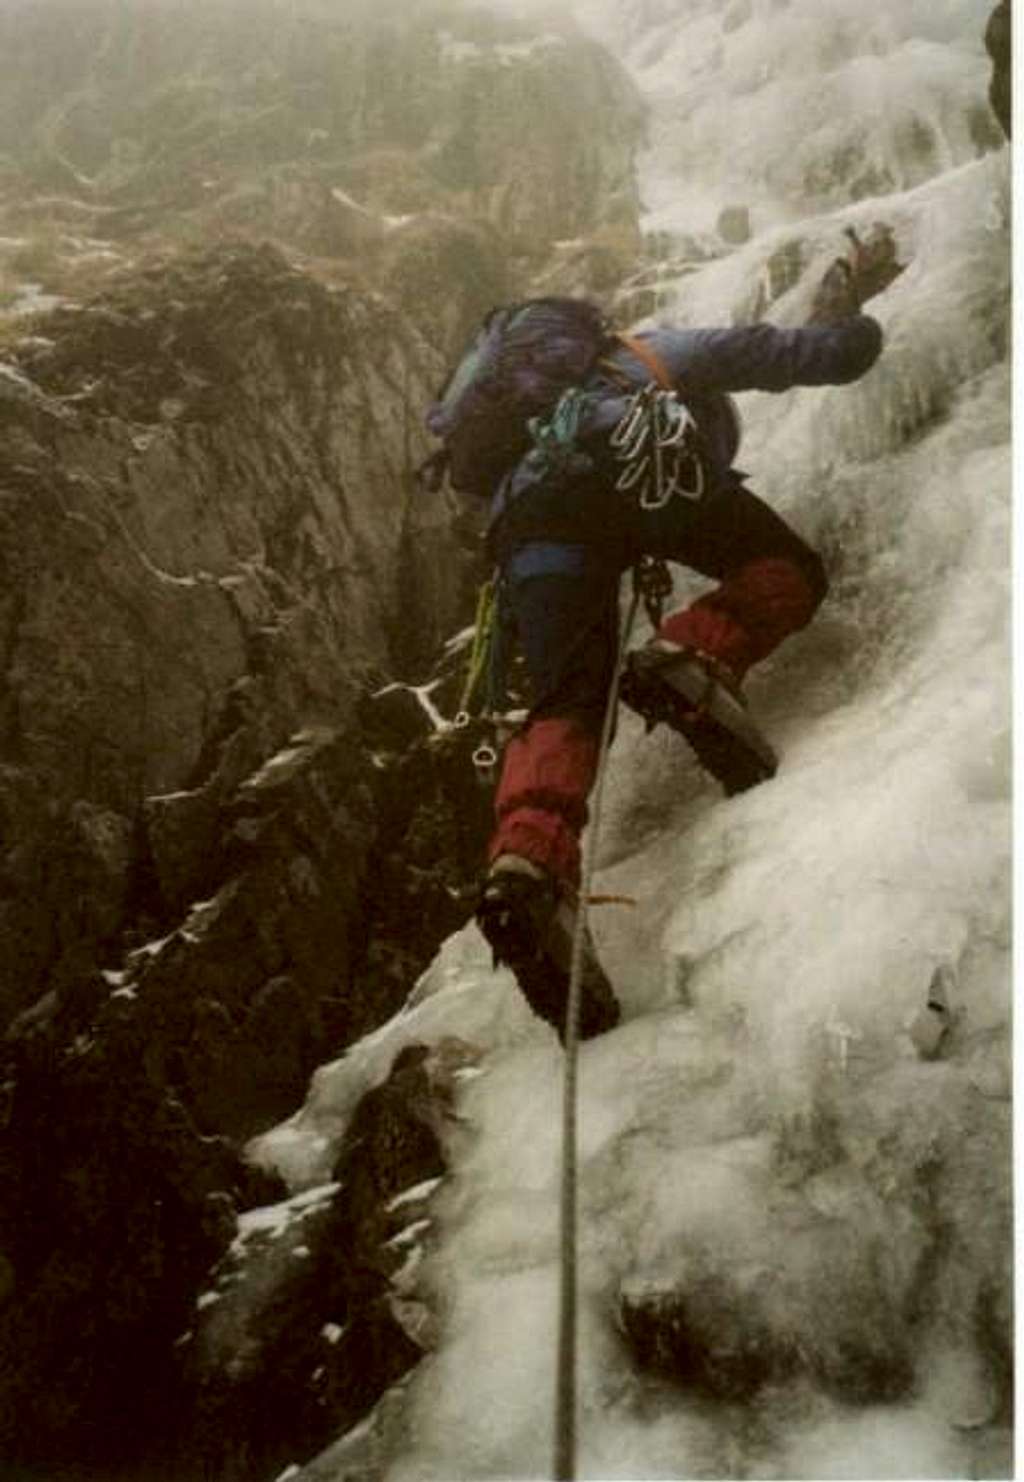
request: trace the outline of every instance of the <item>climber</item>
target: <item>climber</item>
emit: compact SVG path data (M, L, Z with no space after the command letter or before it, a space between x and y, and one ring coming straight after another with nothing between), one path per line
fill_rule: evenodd
M534 454L524 455L499 485L490 539L534 692L528 722L506 748L496 799L496 821L477 919L497 958L510 964L534 1010L562 1030L580 871L580 838L595 772L603 714L617 659L619 575L645 555L678 562L719 583L713 591L664 619L651 640L630 656L622 679L622 698L651 722L665 721L684 736L705 769L731 794L773 775L777 759L748 711L740 686L748 669L811 619L827 590L820 556L745 485L746 475L733 467L740 429L728 392L849 383L866 373L881 351L882 331L860 308L900 272L891 233L882 227L835 262L821 281L805 328L781 329L764 322L741 328L657 328L612 340L582 388L599 425L604 404L625 416L610 438L628 458L630 440L649 455L660 433L644 446L640 390L647 385L649 414L662 417L666 449L691 433L689 471L666 490L650 487L652 460L640 456L626 478L621 461L573 476L548 477ZM579 1036L598 1034L618 1022L618 1004L588 937L584 937ZM656 386L677 391L686 413L657 400ZM622 488L649 480L639 498Z

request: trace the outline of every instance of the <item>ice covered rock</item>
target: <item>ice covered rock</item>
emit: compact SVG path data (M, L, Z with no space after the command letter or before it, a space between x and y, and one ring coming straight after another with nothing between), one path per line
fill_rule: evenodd
M430 1201L447 1167L443 1146L452 1105L425 1047L410 1045L397 1056L388 1077L359 1103L334 1167L332 1180L272 1206L251 1210L239 1217L237 1235L199 1300L185 1357L186 1390L198 1414L191 1434L206 1467L227 1480L275 1475L291 1460L310 1457L334 1434L352 1427L432 1345L434 1325L429 1296L418 1275L433 1226Z

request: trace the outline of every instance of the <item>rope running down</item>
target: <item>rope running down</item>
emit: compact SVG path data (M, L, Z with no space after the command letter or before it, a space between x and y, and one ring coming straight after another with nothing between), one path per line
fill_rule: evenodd
M637 614L640 597L639 584L635 584L628 611L623 623L603 722L573 942L565 1033L562 1147L560 1257L560 1300L556 1388L554 1476L557 1482L572 1482L576 1475L577 1305L578 1202L577 1137L577 1097L580 994L587 910L595 868L608 756L617 706L622 664Z

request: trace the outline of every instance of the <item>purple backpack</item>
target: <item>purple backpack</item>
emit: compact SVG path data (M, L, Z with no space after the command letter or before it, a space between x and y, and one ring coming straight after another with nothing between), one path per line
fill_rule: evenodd
M491 310L426 414L427 429L443 441L443 449L424 465L437 480L446 466L453 488L487 497L530 446L529 419L551 413L565 389L584 382L609 341L610 330L598 307L584 300L552 297L531 300Z

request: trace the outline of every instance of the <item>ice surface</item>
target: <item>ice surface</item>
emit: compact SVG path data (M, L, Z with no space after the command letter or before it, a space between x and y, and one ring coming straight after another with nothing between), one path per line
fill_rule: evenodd
M990 6L986 0L891 4L884 0L793 0L783 8L768 0L722 6L719 1L651 7L616 4L614 0L584 0L583 15L623 50L654 106L644 184L649 228L688 230L713 225L718 209L737 200L754 208L758 226L789 218L805 206L902 189L980 154L988 121L983 100L988 66L981 42Z
M402 1013L316 1073L304 1106L293 1117L251 1142L248 1151L254 1161L275 1168L293 1189L303 1189L328 1179L353 1113L366 1092L386 1080L394 1059L405 1046L418 1043L433 1044L455 1037L485 1053L523 1042L545 1042L546 1032L529 1011L508 972L492 972L489 950L474 926L469 926L445 943L437 959L419 981Z
M814 623L752 677L748 692L783 757L774 782L728 801L701 778L680 740L624 718L613 754L597 891L636 899L592 911L595 937L624 1005L625 1023L580 1053L580 1475L595 1478L1000 1476L1009 1468L992 1350L978 1338L984 1292L1005 1291L1010 903L1008 151L983 152L985 0L792 0L788 7L764 0L581 0L580 10L630 62L654 109L645 191L652 223L687 231L732 199L756 206L750 244L665 286L666 319L724 324L750 315L774 253L796 242L805 273L767 312L780 323L800 322L810 285L842 244L843 226L892 225L907 270L873 306L887 334L880 364L856 386L743 397L745 467L756 489L821 548L833 579L830 599ZM389 1482L550 1476L557 1285L561 1051L469 928L447 943L400 1016L318 1073L305 1108L258 1147L298 1188L322 1178L361 1094L382 1080L402 1045L457 1035L479 1049L478 1074L459 1080L460 1137L453 1171L432 1196L427 1282L442 1302L441 1346L416 1372L403 1403L414 1445L391 1461ZM764 1308L812 1354L915 1299L914 1388L898 1403L847 1403L817 1381L781 1383L743 1407L640 1376L615 1324L616 1296L684 1290L700 1260L755 1283L766 1270L790 1306ZM949 985L954 1032L945 1058L921 1062L907 1031L939 968ZM679 597L704 585L683 576Z

